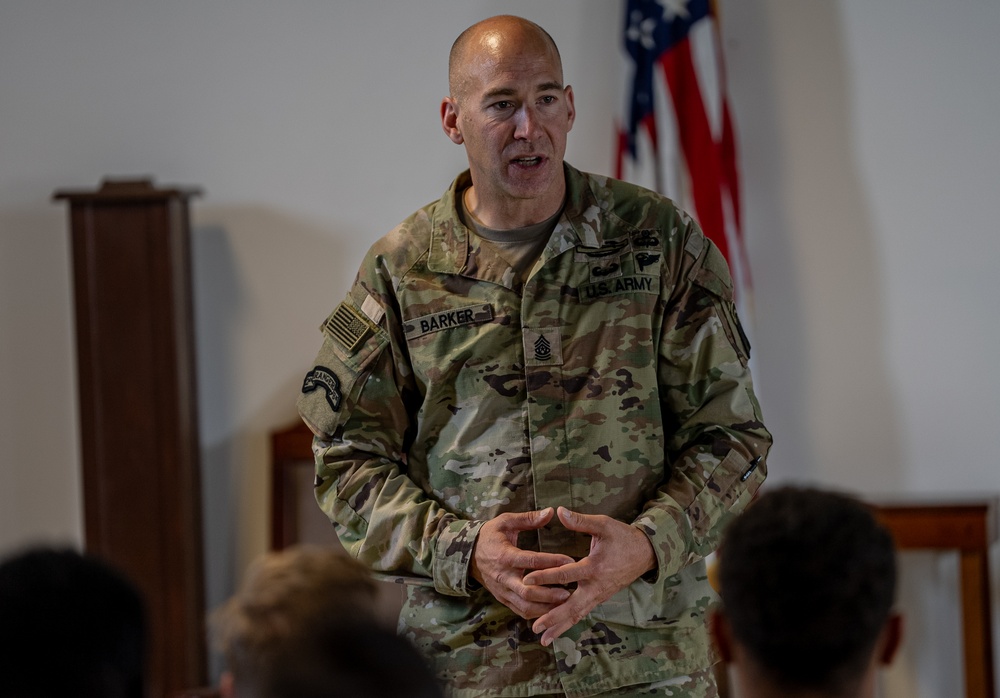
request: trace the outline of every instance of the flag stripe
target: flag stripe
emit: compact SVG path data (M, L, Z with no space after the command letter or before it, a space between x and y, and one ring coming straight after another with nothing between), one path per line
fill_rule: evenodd
M710 0L626 0L623 38L629 73L623 84L628 91L623 119L615 125L615 176L621 178L638 177L638 182L674 198L696 217L702 229L726 257L748 298L751 290L748 259L743 238L741 202L735 130L726 90L725 69L715 3Z
M660 63L672 96L674 111L677 121L681 147L691 179L692 195L697 216L704 232L719 248L725 257L729 258L728 242L726 238L721 195L722 175L720 169L718 147L713 138L692 59L690 41L686 39L676 44L672 50L661 55Z

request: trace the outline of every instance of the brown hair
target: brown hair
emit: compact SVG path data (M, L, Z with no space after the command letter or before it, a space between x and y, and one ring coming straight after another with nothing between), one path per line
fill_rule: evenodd
M311 546L296 546L283 551L267 553L251 565L238 592L210 616L210 623L216 645L223 653L238 687L260 685L273 671L275 663L289 645L322 633L329 627L351 622L377 623L374 608L377 588L368 570L358 561L334 550Z

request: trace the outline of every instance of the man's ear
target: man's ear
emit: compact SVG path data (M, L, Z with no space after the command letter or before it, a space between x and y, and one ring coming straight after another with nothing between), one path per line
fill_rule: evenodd
M225 671L220 675L219 687L219 691L222 698L237 698L233 674L229 671Z
M441 105L441 114L442 128L451 141L456 144L460 144L464 143L464 138L461 133L458 124L458 105L456 100L450 96L443 99Z
M903 619L900 613L894 611L888 619L880 637L877 649L878 659L881 664L887 666L893 661L901 645L903 630Z
M567 85L564 90L567 106L568 126L567 131L570 131L575 121L575 108L573 91L571 86Z
M721 609L717 608L711 612L709 620L709 630L711 637L722 660L727 664L732 662L733 654L733 650L731 632L728 621Z

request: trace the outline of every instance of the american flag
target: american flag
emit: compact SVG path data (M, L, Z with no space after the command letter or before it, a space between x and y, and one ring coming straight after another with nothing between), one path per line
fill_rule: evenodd
M715 242L729 263L743 296L741 306L749 302L750 274L743 242L735 138L725 87L725 76L715 3L705 0L627 0L625 10L624 45L626 52L626 113L618 125L616 177L645 185L667 195L694 214L706 235Z

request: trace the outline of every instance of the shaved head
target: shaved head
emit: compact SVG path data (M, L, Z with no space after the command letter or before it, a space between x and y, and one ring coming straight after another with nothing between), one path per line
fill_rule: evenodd
M469 80L468 66L477 58L488 60L504 50L509 51L511 45L519 45L527 49L540 47L553 53L561 75L561 58L557 47L551 36L539 25L523 18L511 15L499 15L481 21L471 26L460 34L453 44L449 56L449 89L452 97L460 102L466 94Z
M512 229L538 223L553 215L563 204L565 189L564 157L567 137L575 117L572 87L563 84L563 71L559 53L552 38L539 25L519 17L503 15L481 21L463 32L454 43L449 60L449 95L441 101L441 124L451 142L465 146L472 184L463 194L468 211L486 225L498 229Z

